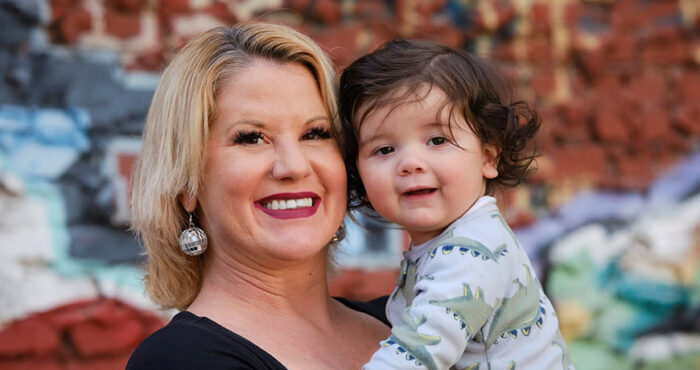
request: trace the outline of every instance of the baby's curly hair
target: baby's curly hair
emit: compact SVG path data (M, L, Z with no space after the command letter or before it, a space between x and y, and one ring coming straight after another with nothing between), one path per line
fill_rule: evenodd
M483 144L492 145L498 149L497 163L498 177L486 180L486 194L493 194L496 186L516 186L533 171L533 162L537 155L535 150L529 147L528 143L535 135L540 125L540 116L526 102L512 100L512 92L498 74L481 59L469 53L429 41L398 39L385 44L373 52L358 59L345 69L341 75L339 89L339 112L343 134L344 157L347 170L349 209L365 208L372 210L357 168L359 129L366 117L375 110L386 106L395 107L404 103L424 99L417 93L424 84L428 86L426 97L432 87L441 89L448 98L443 107L450 109L450 118L455 114L461 115ZM453 118L448 124L452 131Z

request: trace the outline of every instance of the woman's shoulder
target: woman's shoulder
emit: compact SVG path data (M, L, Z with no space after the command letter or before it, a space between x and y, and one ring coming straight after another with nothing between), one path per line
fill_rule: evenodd
M285 369L280 363L268 354L244 338L205 317L200 317L185 311L179 313L166 325L155 332L142 342L132 354L127 365L126 370L155 369L193 369L197 368L216 369Z

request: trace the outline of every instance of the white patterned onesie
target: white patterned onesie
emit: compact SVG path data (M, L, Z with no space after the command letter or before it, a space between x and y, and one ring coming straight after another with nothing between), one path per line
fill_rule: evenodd
M394 291L387 304L387 315L392 325L392 335L381 343L380 348L364 366L364 370L391 369L550 370L573 369L568 356L568 350L559 330L557 317L536 276L528 257L501 215L493 197L483 196L464 215L450 225L440 235L421 245L413 246L405 253L401 271Z

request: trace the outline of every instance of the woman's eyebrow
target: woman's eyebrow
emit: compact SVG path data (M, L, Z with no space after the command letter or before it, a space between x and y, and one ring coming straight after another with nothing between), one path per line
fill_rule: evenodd
M236 121L231 124L231 128L240 125L250 125L256 127L261 128L265 127L265 124L261 121L253 119L247 118L243 118Z
M322 120L327 121L331 121L329 117L327 116L314 116L306 121L304 125L308 125L316 121Z

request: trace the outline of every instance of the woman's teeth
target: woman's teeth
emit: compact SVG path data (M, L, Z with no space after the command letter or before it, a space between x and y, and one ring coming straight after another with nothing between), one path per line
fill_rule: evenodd
M299 198L301 199L277 200L273 200L269 202L263 204L263 207L273 210L277 210L294 209L306 207L311 207L313 204L312 198Z

